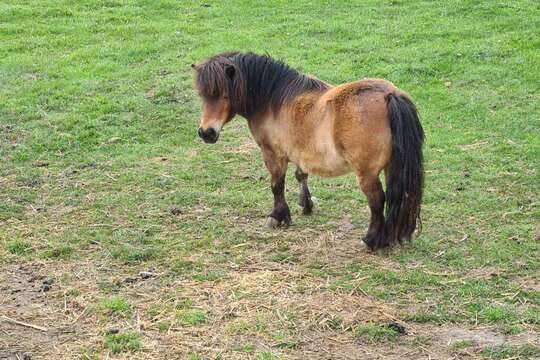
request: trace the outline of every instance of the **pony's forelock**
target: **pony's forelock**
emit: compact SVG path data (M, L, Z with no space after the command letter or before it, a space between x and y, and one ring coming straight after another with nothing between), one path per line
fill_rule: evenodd
M216 59L213 58L195 67L196 73L196 86L201 96L207 99L214 99L224 95L228 95L228 79L225 70L225 66L228 61L226 58L220 59L216 58Z

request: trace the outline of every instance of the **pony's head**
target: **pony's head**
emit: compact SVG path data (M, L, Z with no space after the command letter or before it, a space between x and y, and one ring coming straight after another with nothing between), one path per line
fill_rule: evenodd
M202 101L202 113L198 131L198 135L207 143L214 143L218 140L221 129L227 123L239 112L237 100L241 98L241 74L236 65L231 59L232 54L223 54L211 58L200 64L192 66L195 71L195 85L200 97Z
M223 126L237 114L242 116L249 120L252 116L270 111L275 115L279 113L282 106L300 94L308 91L315 92L322 92L328 89L329 85L317 79L302 74L278 60L275 60L268 55L259 55L252 53L229 52L214 56L197 65L193 65L195 72L195 85L202 100L202 115L198 132L200 137L207 143L215 143Z

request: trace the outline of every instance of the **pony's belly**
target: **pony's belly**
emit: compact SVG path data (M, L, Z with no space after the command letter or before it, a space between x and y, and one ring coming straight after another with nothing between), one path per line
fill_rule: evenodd
M352 168L346 164L342 166L337 166L329 167L331 166L321 167L315 166L311 167L307 167L307 170L304 170L304 166L301 167L303 171L309 174L314 174L318 175L322 177L335 177L343 175L348 173L352 171Z
M324 177L335 177L349 173L352 169L342 156L335 151L323 151L325 152L316 151L309 154L303 154L303 156L298 156L297 159L290 159L305 172L311 174L315 174Z

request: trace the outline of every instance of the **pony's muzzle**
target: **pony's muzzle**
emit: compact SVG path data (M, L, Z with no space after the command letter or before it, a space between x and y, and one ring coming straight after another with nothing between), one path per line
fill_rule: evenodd
M211 127L205 130L201 127L198 130L198 134L201 139L206 143L214 143L218 140L219 136L219 134L216 130Z

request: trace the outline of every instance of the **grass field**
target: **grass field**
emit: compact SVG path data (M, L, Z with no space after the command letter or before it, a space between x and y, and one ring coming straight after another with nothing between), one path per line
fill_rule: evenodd
M540 3L536 1L294 1L25 1L5 0L0 3L0 359L40 358L333 359L520 359L540 357L540 177ZM312 194L317 198L317 210L311 217L302 216L299 208L291 205L294 226L272 232L261 228L272 204L268 175L243 119L237 118L226 127L217 145L204 145L196 137L200 103L192 87L191 63L225 50L267 52L297 68L334 84L370 77L384 77L410 93L418 105L426 134L426 180L422 234L410 244L373 254L361 247L361 241L370 213L353 175L334 179L310 178ZM289 170L287 195L290 205L296 204L297 184ZM407 336L381 326L394 320L406 327Z

